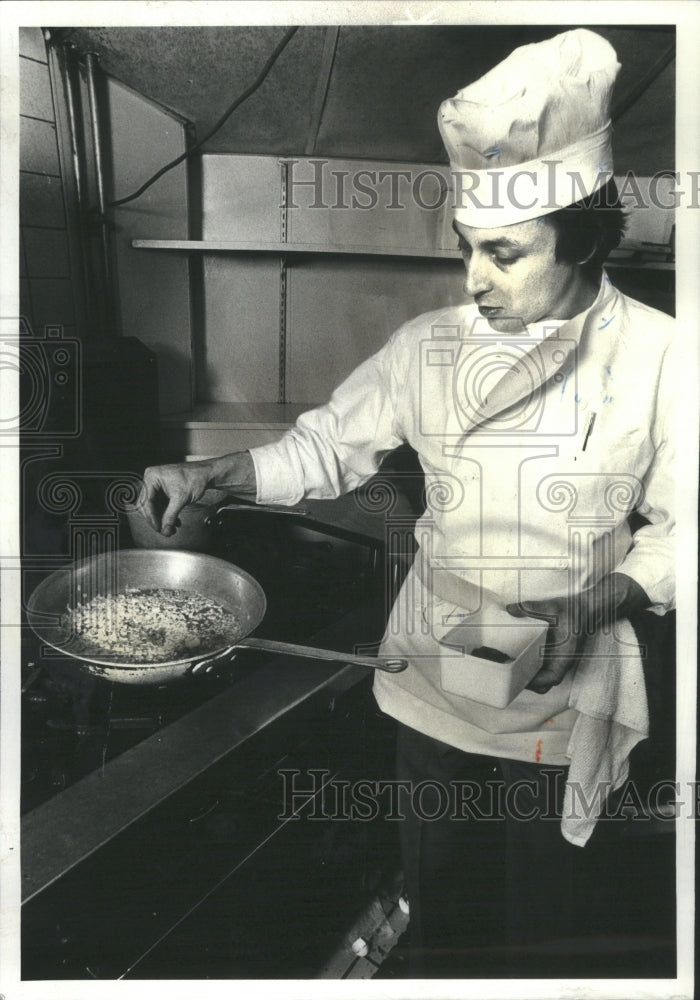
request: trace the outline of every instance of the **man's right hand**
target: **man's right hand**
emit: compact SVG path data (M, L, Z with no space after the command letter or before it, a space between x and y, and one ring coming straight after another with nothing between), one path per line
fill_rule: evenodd
M194 503L200 499L210 484L211 470L208 463L204 462L152 466L146 469L143 478L144 483L139 502L142 512L152 528L167 537L174 533L179 513L186 505ZM166 509L162 511L164 498L168 499Z
M257 491L254 465L249 452L239 452L217 458L193 462L154 466L146 469L143 477L144 483L138 503L151 528L167 537L174 533L180 511L187 505L197 502L208 488L222 486L237 494L255 496ZM160 515L165 501L168 505Z

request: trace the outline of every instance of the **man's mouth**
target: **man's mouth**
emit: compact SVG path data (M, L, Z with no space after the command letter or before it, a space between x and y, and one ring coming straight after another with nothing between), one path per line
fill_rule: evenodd
M492 306L479 304L478 307L480 314L486 318L495 316L502 311L502 308L497 306Z

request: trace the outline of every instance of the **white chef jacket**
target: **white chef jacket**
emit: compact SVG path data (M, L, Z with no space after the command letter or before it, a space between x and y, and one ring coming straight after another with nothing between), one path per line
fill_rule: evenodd
M292 504L303 498L331 498L358 487L376 472L384 455L406 441L416 450L425 474L427 509L414 528L420 551L390 617L381 652L408 657L409 669L396 675L376 671L374 693L382 710L425 734L468 751L553 764L568 764L565 751L576 714L568 705L572 674L543 696L524 690L506 709L495 709L442 690L440 637L466 611L476 610L481 602L498 604L561 597L594 584L615 569L635 579L650 597L653 611L663 614L674 602L674 481L672 433L673 365L673 320L617 291L604 273L598 297L587 311L565 322L543 323L517 334L496 334L472 303L430 312L403 325L381 350L358 367L334 393L329 403L302 415L280 441L251 450L258 486L257 502ZM632 536L626 519L634 508L650 521Z

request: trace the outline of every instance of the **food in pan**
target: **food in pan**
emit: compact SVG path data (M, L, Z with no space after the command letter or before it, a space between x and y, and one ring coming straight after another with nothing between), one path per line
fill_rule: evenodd
M134 588L115 595L97 596L68 609L61 619L61 626L70 637L70 652L79 657L130 663L168 662L208 653L222 646L234 643L244 632L236 615L219 604L196 593L180 589L152 588Z

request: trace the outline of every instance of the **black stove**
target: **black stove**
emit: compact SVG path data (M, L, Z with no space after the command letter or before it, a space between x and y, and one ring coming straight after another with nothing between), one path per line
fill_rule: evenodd
M307 776L320 766L330 775L389 777L394 733L371 697L371 671L313 661L243 650L215 673L161 687L119 685L82 673L69 661L49 656L29 634L24 649L22 723L22 841L23 845L22 978L29 980L142 978L307 978L313 976L346 933L346 919L367 902L367 892L395 866L398 852L393 825L320 822L313 816L314 792L300 807L299 821L281 816L284 806L280 769L294 769ZM244 516L238 525L233 515L211 551L250 572L267 592L268 612L256 635L348 651L361 641L363 653L378 643L386 616L384 563L380 545L370 539L339 537L271 515ZM283 909L271 908L270 899L285 892Z

